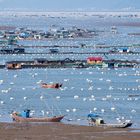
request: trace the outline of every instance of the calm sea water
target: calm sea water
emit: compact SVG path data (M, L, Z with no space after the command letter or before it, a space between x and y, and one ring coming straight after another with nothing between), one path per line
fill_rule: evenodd
M63 121L66 123L75 123L87 125L87 113L94 112L101 115L108 122L116 122L118 118L132 120L134 123L133 127L140 127L140 122L139 118L140 110L139 108L140 104L140 97L129 97L130 94L139 94L140 90L140 70L137 68L104 69L95 68L76 69L28 69L14 70L0 69L0 121L6 121L11 122L12 120L10 114L13 110L20 111L27 108L32 110L32 115L35 116L56 115L61 113L67 115ZM128 36L127 33L134 32L140 32L140 28L136 27L117 26L118 34L112 34L109 29L119 20L115 18L106 19L88 18L83 20L78 18L74 19L70 18L63 19L53 18L55 19L41 17L37 17L27 18L29 17L19 18L12 17L10 18L4 17L0 19L0 25L9 25L21 27L27 27L31 28L48 30L49 27L54 24L61 27L70 27L75 25L82 28L104 30L110 33L88 39L75 39L73 40L65 39L50 41L51 40L41 41L19 41L20 44L28 45L32 44L39 45L78 45L82 43L89 45L92 45L100 43L104 43L108 45L125 45L140 44L140 37L132 36ZM60 59L68 58L77 59L85 59L90 56L88 55L17 55L0 55L0 63L3 64L7 61L16 60L31 60L35 58ZM63 83L63 87L60 89L43 89L40 85L41 82L56 82ZM140 60L140 55L123 55L119 54L117 55L109 55L108 58L111 59L136 60ZM93 51L101 51L92 48L80 49L62 49L61 47L60 51L88 52ZM49 51L46 49L30 49L27 51L36 51L40 52ZM129 19L125 18L120 20L120 22L129 22ZM139 48L130 48L134 51L140 51ZM138 22L140 19L135 18L131 21ZM103 20L106 24L102 24ZM111 23L108 22L109 19Z

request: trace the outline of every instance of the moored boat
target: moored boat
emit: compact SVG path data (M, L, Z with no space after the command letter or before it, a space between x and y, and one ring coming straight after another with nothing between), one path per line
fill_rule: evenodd
M129 121L125 121L120 123L105 123L103 119L99 117L101 116L94 114L88 114L88 117L89 125L93 126L102 127L117 128L126 128L131 126L132 124L133 123Z
M20 113L15 112L13 114L12 112L12 117L14 121L19 122L60 122L64 117L64 115L59 116L47 117L43 118L29 117L24 117L20 115L18 114Z
M62 84L57 83L53 84L49 84L43 83L40 85L44 88L53 88L58 89L63 86L62 85Z

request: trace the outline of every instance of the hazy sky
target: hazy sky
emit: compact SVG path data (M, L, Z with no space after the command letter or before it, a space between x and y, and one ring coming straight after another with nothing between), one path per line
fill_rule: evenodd
M87 9L103 10L108 9L106 10L123 9L131 9L135 8L136 9L140 9L140 0L0 0L0 9L26 9L33 10L31 9L45 10L71 10L82 9L89 10Z

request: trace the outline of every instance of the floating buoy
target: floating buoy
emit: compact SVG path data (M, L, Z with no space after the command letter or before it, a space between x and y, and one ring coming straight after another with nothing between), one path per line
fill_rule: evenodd
M111 110L114 111L116 109L113 107L111 107Z
M14 78L17 78L18 75L14 75Z
M68 82L70 80L68 79L64 79L65 82Z
M11 82L10 85L14 85L14 82Z
M60 96L56 96L56 99L60 99Z
M103 81L103 78L98 79L101 81Z
M75 94L74 99L78 99L79 97L80 96L76 95Z
M44 97L42 96L40 96L41 101Z
M77 109L75 108L71 110L74 112L76 112Z
M103 109L101 109L101 112L104 113L106 111Z
M15 98L11 97L10 96L10 100L13 100Z
M83 101L86 101L87 99L88 98L83 98Z
M4 104L4 101L0 101L1 104Z
M97 111L97 108L93 108L94 111Z
M108 100L106 98L102 98L103 102L104 101Z
M136 110L132 109L134 110L131 110L131 113L136 113Z
M4 80L0 80L0 84L3 84Z
M83 91L85 89L82 88L79 90Z
M66 109L66 112L70 112L70 110L68 109Z
M45 114L44 110L41 110L43 117Z
M26 97L22 98L25 100L28 98Z

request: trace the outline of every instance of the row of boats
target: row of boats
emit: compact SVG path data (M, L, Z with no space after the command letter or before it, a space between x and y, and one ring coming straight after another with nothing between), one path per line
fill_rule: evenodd
M23 113L13 112L12 115L13 121L24 123L27 122L25 123L29 122L27 123L32 122L59 122L66 116L64 115L50 117L40 118L34 117L30 117L30 112L29 114L30 110L24 110L24 112ZM119 128L123 128L130 127L132 124L133 123L129 121L125 121L120 123L113 124L109 123L105 123L103 119L98 115L94 114L88 114L88 121L90 126L104 127Z

